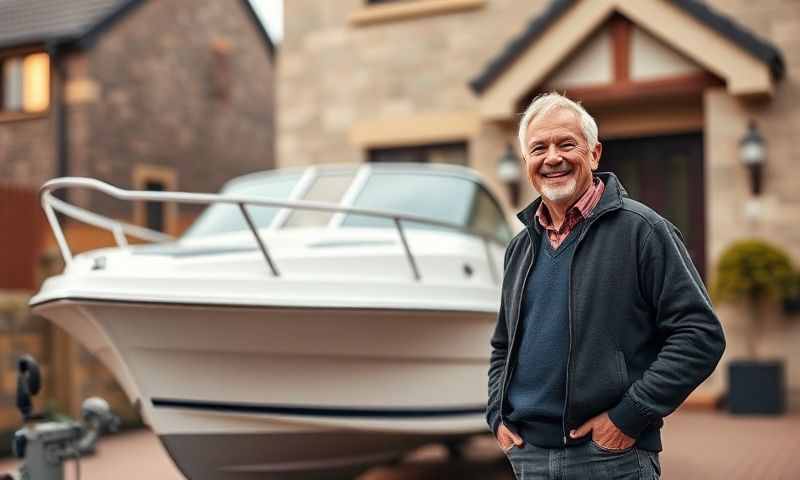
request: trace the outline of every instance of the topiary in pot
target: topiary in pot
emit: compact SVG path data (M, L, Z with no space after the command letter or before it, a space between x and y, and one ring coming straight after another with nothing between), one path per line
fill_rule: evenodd
M759 360L757 349L764 327L760 313L762 304L769 301L779 303L785 298L794 273L788 255L779 248L759 240L743 240L730 245L720 257L711 294L721 302L743 302L749 310L748 329L746 340L750 360L732 360L728 365L728 393L727 400L729 411L734 414L781 414L785 412L786 400L786 386L784 362L780 359Z
M712 289L712 295L717 302L731 302L744 301L749 310L747 342L749 358L756 359L758 355L757 347L763 330L763 322L760 313L762 305L767 301L779 303L786 297L787 289L794 274L790 258L782 249L760 240L742 240L731 244L722 254L719 260Z

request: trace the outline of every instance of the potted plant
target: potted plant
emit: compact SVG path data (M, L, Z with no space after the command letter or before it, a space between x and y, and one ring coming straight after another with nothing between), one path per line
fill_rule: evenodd
M731 244L721 255L716 272L712 295L717 301L741 304L746 308L748 318L746 339L748 358L730 361L728 368L729 381L728 406L731 413L744 414L779 414L785 411L786 398L784 360L761 358L758 348L765 327L763 309L769 303L780 304L785 300L794 272L788 255L779 248L760 240L743 240Z

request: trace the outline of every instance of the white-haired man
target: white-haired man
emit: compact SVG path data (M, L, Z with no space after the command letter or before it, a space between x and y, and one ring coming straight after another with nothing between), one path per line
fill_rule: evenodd
M500 312L492 341L487 420L519 479L659 479L660 429L664 420L715 369L725 347L723 330L713 310L703 284L685 248L680 232L653 210L629 198L615 174L596 173L602 152L596 123L582 106L555 92L535 97L519 124L519 141L529 182L541 195L518 215L526 228L510 242L506 252Z

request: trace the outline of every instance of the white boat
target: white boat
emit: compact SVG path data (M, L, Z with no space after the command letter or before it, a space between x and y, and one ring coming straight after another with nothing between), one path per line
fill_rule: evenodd
M454 443L485 430L486 380L491 336L498 308L504 246L512 233L508 217L485 182L470 169L445 165L366 164L277 170L235 178L218 194L128 191L88 178L62 178L49 181L42 187L42 203L65 262L64 272L48 279L30 302L33 310L66 330L110 369L185 476L192 479L319 478L354 474L372 465L396 459L420 445L436 442ZM89 188L122 200L210 204L184 235L177 239L92 213L58 199L52 192L66 188ZM118 245L73 256L60 226L57 212L112 231ZM128 245L128 236L156 241L145 245Z

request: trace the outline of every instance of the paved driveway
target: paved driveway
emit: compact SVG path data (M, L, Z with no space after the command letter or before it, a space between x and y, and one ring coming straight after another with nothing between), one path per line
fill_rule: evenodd
M720 413L689 411L679 411L667 419L663 435L665 450L662 455L663 478L667 480L800 480L800 413L778 418L760 417L734 417ZM404 463L390 468L376 468L360 476L357 480L429 480L452 479L511 480L512 476L501 453L495 446L491 437L475 438L464 461L448 462L446 452L438 446L426 447L415 453ZM184 479L172 464L158 441L149 431L141 430L117 435L105 439L100 443L99 454L82 462L82 480L120 480L147 479L180 480ZM16 462L12 460L0 460L0 473L13 468ZM67 469L67 479L74 480L74 467L70 462Z

